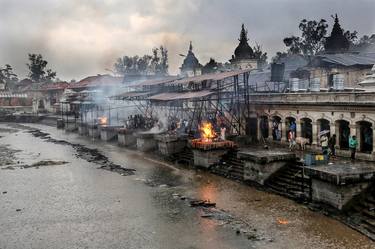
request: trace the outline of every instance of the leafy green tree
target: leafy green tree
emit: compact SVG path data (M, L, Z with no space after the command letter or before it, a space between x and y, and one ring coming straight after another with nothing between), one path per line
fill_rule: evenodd
M356 51L374 52L375 50L375 34L371 34L373 35L365 35L358 39L357 42L353 43L352 45L351 50Z
M137 56L125 56L117 59L114 65L114 70L116 74L120 75L133 74L138 75L147 75L151 74L160 75L168 75L168 51L165 47L161 46L158 48L154 48L152 51L152 55Z
M262 69L263 68L267 65L267 60L268 58L267 53L262 51L262 47L258 44L256 42L256 44L253 48L255 58L258 60L258 68Z
M46 67L48 63L46 60L44 60L41 54L30 54L28 55L30 63L26 63L29 69L29 76L32 81L37 83L47 81L52 81L56 76L56 72L55 72L50 69L46 69Z
M6 90L10 90L14 88L16 83L18 82L18 78L16 74L13 72L13 68L8 64L7 64L2 68L0 68L0 83L6 84L5 85Z
M294 54L299 54L301 53L306 56L314 55L324 50L325 37L327 33L328 24L327 24L326 20L322 19L319 22L314 20L309 20L304 19L299 23L299 28L301 32L301 36L299 37L294 36L288 37L283 40L284 44L289 48L287 52Z

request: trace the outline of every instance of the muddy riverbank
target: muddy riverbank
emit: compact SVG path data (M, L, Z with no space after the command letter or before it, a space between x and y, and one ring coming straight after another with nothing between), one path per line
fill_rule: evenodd
M159 162L154 158L141 153L120 148L115 145L89 139L41 125L29 125L21 126L0 124L0 146L11 152L0 154L1 169L10 165L29 165L46 160L69 162L65 164L35 168L18 168L0 171L0 192L7 192L1 195L0 220L3 224L0 230L0 248L256 248L375 248L372 241L341 223L282 197L261 191L221 177L197 170L188 170L180 166ZM206 200L216 203L216 207L191 207L190 200ZM97 169L104 165L115 165L128 170L130 174ZM78 148L85 148L83 152Z

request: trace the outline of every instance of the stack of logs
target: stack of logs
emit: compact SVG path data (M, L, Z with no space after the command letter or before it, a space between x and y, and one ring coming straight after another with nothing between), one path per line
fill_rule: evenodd
M222 149L226 149L235 148L236 146L237 145L233 142L228 140L220 140L214 141L216 140L210 141L205 141L201 139L194 139L190 141L190 143L193 149L208 150Z

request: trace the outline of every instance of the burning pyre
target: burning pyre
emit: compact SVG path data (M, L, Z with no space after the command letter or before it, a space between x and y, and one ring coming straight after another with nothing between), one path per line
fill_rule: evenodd
M99 116L98 121L99 125L107 125L108 123L108 118L104 116L100 117Z
M213 127L212 123L208 122L203 122L199 127L201 137L199 139L195 139L191 140L191 144L192 148L205 150L220 149L224 149L233 148L236 146L234 142L227 140L223 140L219 138Z

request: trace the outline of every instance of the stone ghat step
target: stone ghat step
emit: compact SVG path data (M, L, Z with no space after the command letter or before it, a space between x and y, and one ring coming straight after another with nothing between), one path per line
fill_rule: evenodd
M292 187L295 187L301 189L302 187L307 188L309 188L309 184L306 182L300 182L296 183L296 180L291 178L288 178L280 176L276 176L275 179L277 183L283 183L288 185Z
M180 152L173 155L171 159L173 161L175 161L179 163L185 163L189 164L189 165L193 163L194 158L192 150L189 148L185 148L184 150Z
M366 190L366 192L362 195L361 199L358 200L350 210L349 215L359 217L360 221L356 226L359 229L363 231L368 234L368 236L375 240L375 186L373 186Z
M285 193L302 192L302 187L301 185L297 185L291 184L287 182L278 180L279 181L274 181L271 183L266 184L266 186L272 188L272 189L276 189L278 193ZM308 184L307 186L303 186L304 190L303 192L307 192L307 191L309 188ZM295 197L297 197L296 195Z
M270 188L273 192L293 198L300 198L302 194L307 198L310 192L310 178L303 176L302 167L291 165L288 166L283 168L269 179L265 183L266 186Z
M286 190L280 190L280 186L268 185L267 186L271 191L280 195L285 196L292 199L300 198L303 194L304 197L305 193L301 192L301 190L290 189Z
M293 173L291 174L287 172L281 172L277 177L286 179L290 180L294 182L308 182L310 179L302 175L302 173L300 172Z

